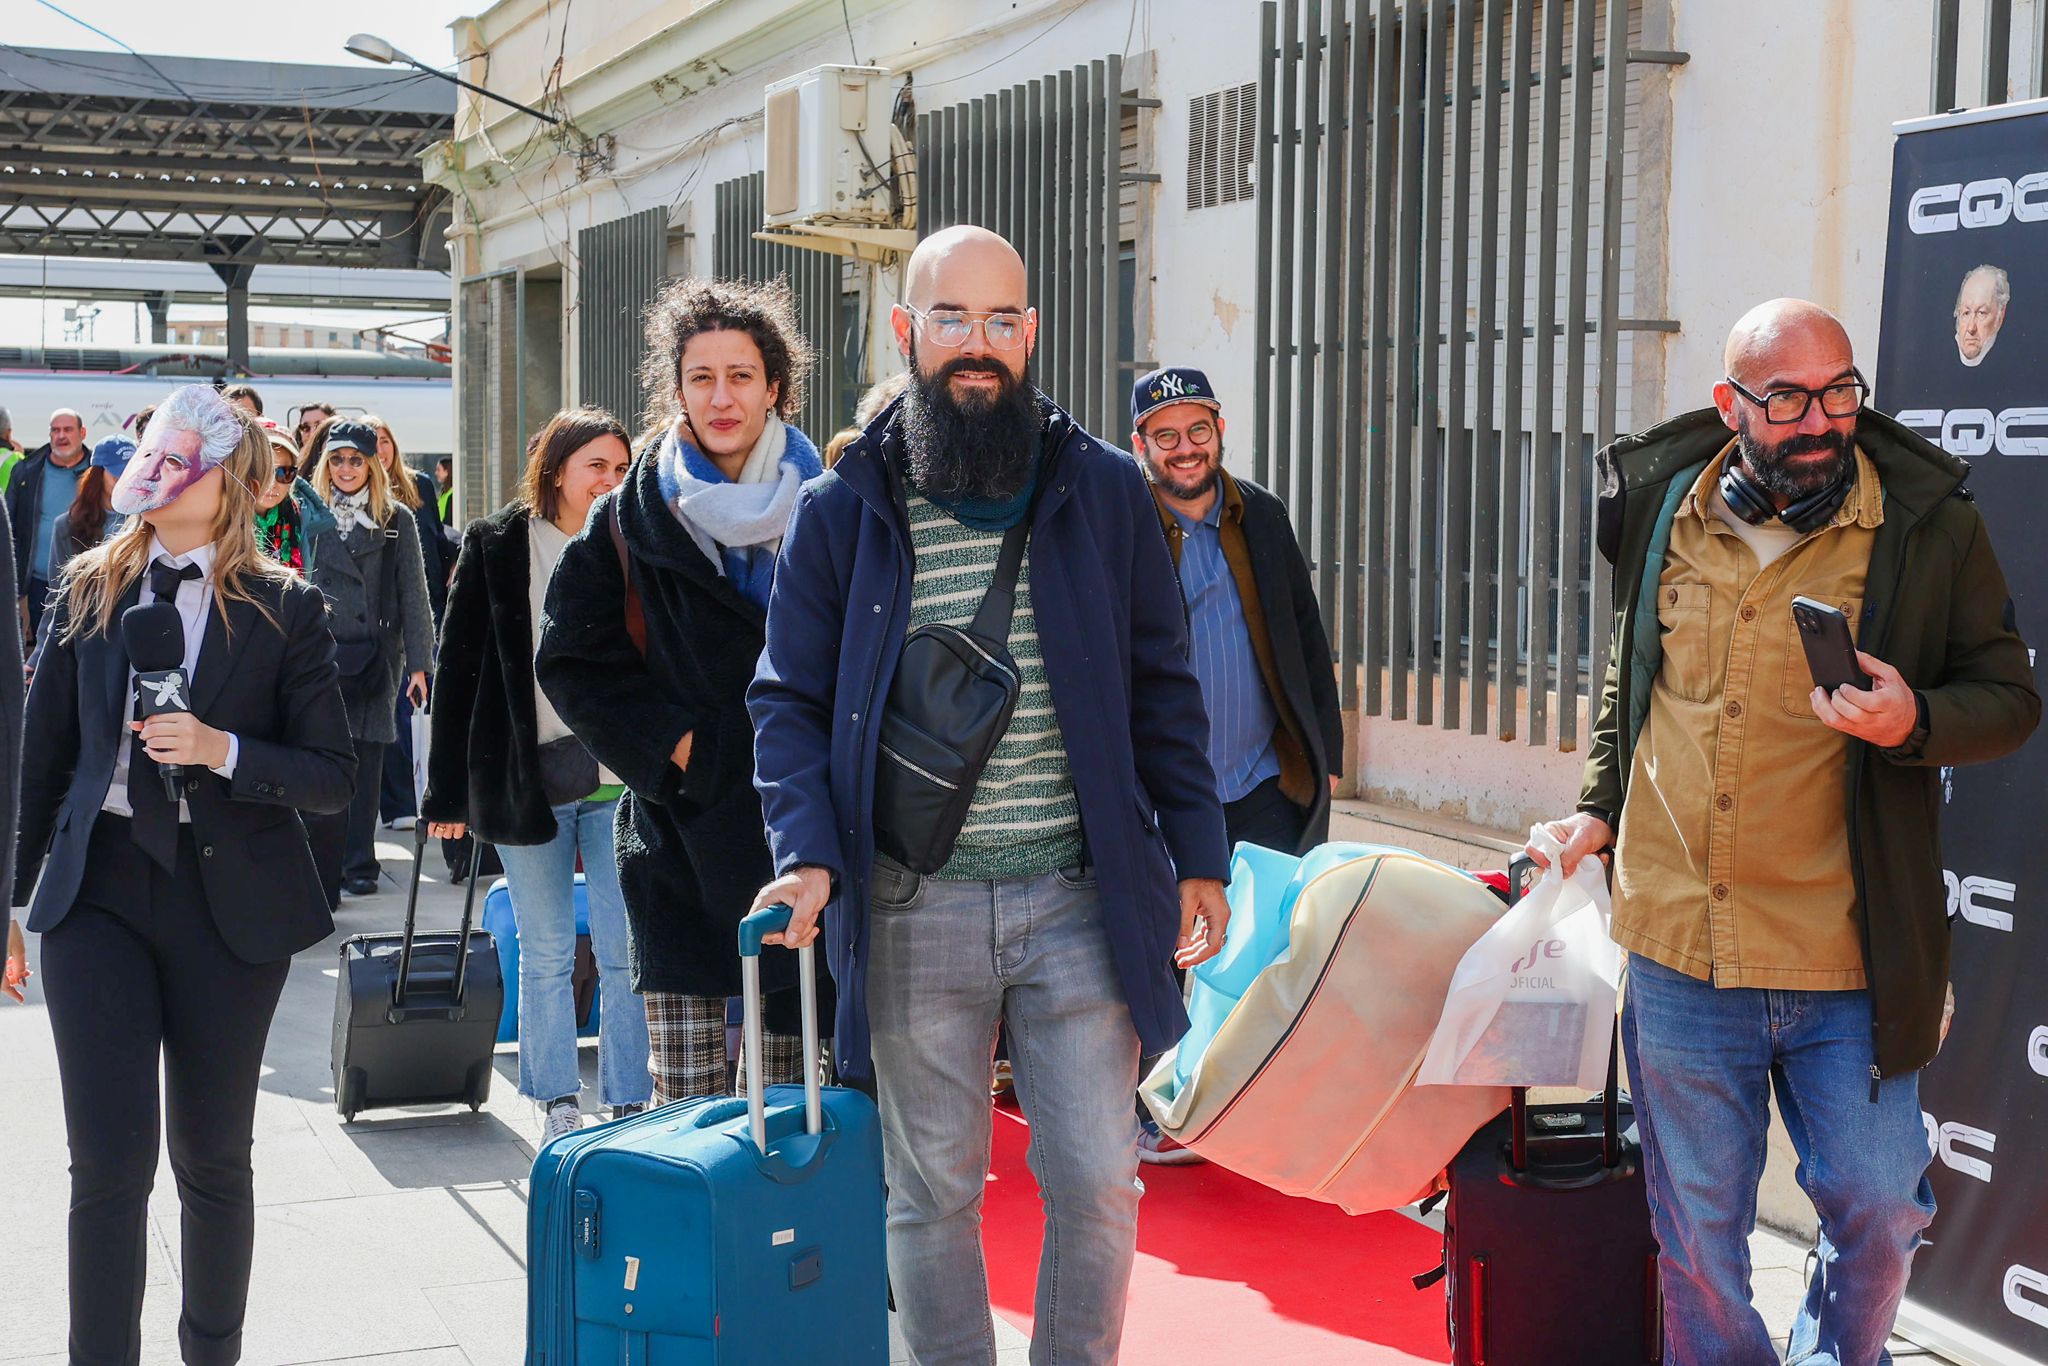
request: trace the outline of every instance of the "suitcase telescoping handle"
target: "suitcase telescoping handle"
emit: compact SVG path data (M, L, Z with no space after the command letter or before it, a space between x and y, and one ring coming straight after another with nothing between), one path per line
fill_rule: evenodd
M1619 1044L1617 1020L1611 1039L1606 1082L1603 1094L1603 1164L1611 1171L1621 1164L1619 1104ZM1512 1170L1519 1174L1527 1171L1528 1120L1526 1086L1511 1089L1511 1135L1510 1158ZM1529 890L1540 870L1533 859L1519 854L1510 863L1508 873L1510 901L1518 901Z
M758 1153L767 1154L763 1065L763 1005L760 978L760 957L765 936L786 930L794 912L787 904L777 904L749 914L740 924L738 934L743 990L742 1056L748 1082L748 1111L750 1135ZM822 1132L822 1100L818 1070L820 1038L813 946L797 949L802 1021L803 1072L806 1134L816 1135Z
M417 902L429 823L421 819L415 826L415 848L393 1005L402 1008L406 1003L415 948ZM460 1007L464 1000L477 883L480 879L479 864L480 845L473 830L469 833L470 849L469 868L451 997L453 1006Z

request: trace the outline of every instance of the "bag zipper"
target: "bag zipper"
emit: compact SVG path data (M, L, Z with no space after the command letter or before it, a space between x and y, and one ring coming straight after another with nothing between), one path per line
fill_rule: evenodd
M914 763L883 742L878 739L877 744L881 753L898 764L928 781L949 791L958 792L959 784L947 780Z

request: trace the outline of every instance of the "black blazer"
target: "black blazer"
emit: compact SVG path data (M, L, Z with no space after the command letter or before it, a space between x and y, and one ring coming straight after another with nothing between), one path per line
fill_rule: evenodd
M432 735L422 816L432 822L466 822L486 843L535 846L555 839L558 828L544 793L539 764L537 710L534 698L534 651L537 638L531 606L529 511L518 503L471 523L465 531L442 627L431 719Z
M232 782L205 771L187 791L200 872L214 921L231 952L248 963L279 961L327 936L333 926L298 812L339 813L352 797L355 765L322 596L308 583L260 580L254 592L277 620L273 626L250 603L228 602L230 633L212 608L192 684L193 711L207 724L239 735L239 757ZM52 637L29 691L14 903L27 905L34 892L27 928L46 933L67 916L83 879L89 839L110 785L119 746L127 743L128 663L118 635L86 634L64 642L66 612L60 600L44 620ZM139 597L139 582L127 592L114 618Z

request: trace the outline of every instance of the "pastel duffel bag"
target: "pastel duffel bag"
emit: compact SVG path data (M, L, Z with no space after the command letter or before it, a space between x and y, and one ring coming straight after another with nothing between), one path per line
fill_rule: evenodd
M1442 1012L1452 975L1467 948L1507 909L1498 895L1473 875L1403 849L1334 842L1300 858L1241 843L1233 858L1225 950L1192 972L1189 1033L1144 1078L1140 1094L1164 1133L1211 1161L1287 1194L1330 1202L1353 1214L1398 1207L1427 1196L1469 1137L1508 1106L1509 1092L1500 1087L1412 1085Z

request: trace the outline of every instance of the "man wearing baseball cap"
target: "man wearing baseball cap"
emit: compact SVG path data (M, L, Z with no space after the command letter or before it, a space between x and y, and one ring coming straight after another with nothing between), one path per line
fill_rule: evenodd
M1224 470L1222 406L1203 371L1170 365L1139 378L1132 391L1132 447L1149 480L1180 581L1189 621L1190 663L1204 697L1209 726L1208 751L1215 767L1230 845L1243 841L1285 852L1302 853L1327 839L1330 803L1342 765L1342 727L1330 647L1302 553L1283 503L1263 488ZM1141 1160L1158 1165L1199 1161L1142 1115Z
M1191 663L1204 692L1228 838L1288 852L1303 852L1327 839L1330 799L1342 767L1342 728L1331 651L1304 557L1283 503L1264 489L1225 471L1221 404L1205 373L1191 367L1165 367L1139 378L1132 393L1133 447L1149 477L1190 615Z

